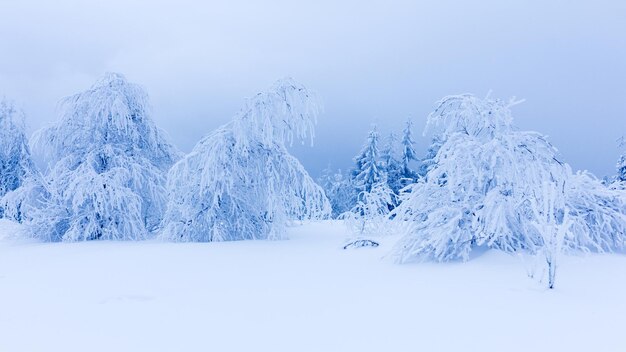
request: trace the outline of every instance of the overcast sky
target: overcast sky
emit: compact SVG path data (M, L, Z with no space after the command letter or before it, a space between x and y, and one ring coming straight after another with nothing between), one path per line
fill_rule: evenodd
M429 142L422 132L426 117L435 101L446 95L468 92L483 96L491 89L493 96L526 98L526 102L513 108L518 127L545 133L575 169L587 169L601 176L613 173L619 153L616 140L626 133L626 1L500 1L300 1L131 1L127 0L89 1L56 1L0 0L0 94L17 101L26 113L31 131L54 119L57 100L85 89L106 71L120 72L149 90L155 120L186 153L205 134L231 119L246 98L270 86L277 79L289 75L320 94L324 102L324 113L320 116L315 147L294 147L294 152L314 176L331 161L334 167L350 167L352 158L359 150L373 121L383 133L401 130L403 121L412 116L420 153Z

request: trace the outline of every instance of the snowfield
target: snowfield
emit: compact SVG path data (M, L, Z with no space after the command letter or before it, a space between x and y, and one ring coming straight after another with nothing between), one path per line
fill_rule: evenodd
M289 229L290 239L283 241L248 241L209 243L124 242L98 241L75 243L36 243L11 238L21 229L16 224L0 219L0 351L445 351L625 351L626 345L623 335L626 324L626 257L620 254L561 258L555 290L547 290L544 283L528 278L524 266L518 258L495 251L484 252L466 263L426 263L397 265L385 257L397 238L385 237L378 248L341 249L348 236L344 226L336 222L309 223Z

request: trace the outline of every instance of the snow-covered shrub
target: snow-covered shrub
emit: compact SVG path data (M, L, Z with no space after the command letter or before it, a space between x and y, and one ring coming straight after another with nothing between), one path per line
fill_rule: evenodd
M169 143L164 133L156 127L150 116L148 96L143 88L127 81L121 74L108 73L88 90L63 99L60 104L60 118L58 122L35 133L33 137L33 150L39 153L48 164L46 179L49 195L33 220L31 230L34 236L51 241L70 241L104 239L133 240L145 238L160 224L166 205L165 173L180 156L175 147Z
M539 254L544 258L547 270L547 276L548 286L550 289L554 288L557 266L559 258L562 252L566 235L569 230L570 218L570 214L566 204L566 199L565 195L566 189L565 183L560 184L558 180L545 180L541 188L537 190L538 196L528 197L529 207L533 212L531 222L541 237L542 241L542 246Z
M29 204L35 202L43 192L40 174L32 160L25 132L23 113L16 108L13 103L5 99L0 99L0 218L5 217L20 222L30 218Z
M284 79L275 83L269 91L257 95L249 100L234 120L201 140L188 155L173 166L168 175L168 189L170 197L161 238L177 241L215 241L282 238L288 221L324 217L330 214L330 205L321 187L314 182L297 159L288 153L286 145L297 139L313 138L314 128L319 110L315 96L303 86L290 79Z
M384 235L388 233L390 228L389 226L391 205L397 204L397 195L389 187L384 179L371 187L370 191L361 191L358 196L356 204L351 210L340 215L340 218L344 220L346 224L354 235L358 236Z

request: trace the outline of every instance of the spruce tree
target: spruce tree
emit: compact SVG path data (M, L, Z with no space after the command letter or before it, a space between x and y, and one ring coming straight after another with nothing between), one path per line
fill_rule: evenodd
M617 180L620 182L626 182L626 151L625 151L618 160L618 162L616 166L617 168ZM626 147L626 138L625 140L623 136L619 141L619 146L622 147Z
M429 147L428 147L426 155L420 162L420 165L418 173L418 177L423 178L427 175L431 168L435 166L436 161L436 157L439 150L441 148L442 142L437 136L434 136Z
M396 135L393 132L388 135L384 148L382 149L381 156L383 170L386 175L387 183L391 190L397 195L402 186L401 178L402 178L401 173L402 169L396 157L396 147L398 140Z
M369 132L367 141L359 155L355 159L357 166L353 182L355 187L358 192L369 192L372 190L373 186L385 180L385 176L379 160L379 150L378 146L379 140L379 135L375 125L372 130Z
M414 142L412 136L412 122L409 118L406 123L405 127L403 131L402 146L402 164L401 175L405 184L412 183L417 178L417 174L410 166L410 162L418 160L414 146Z
M618 171L617 179L622 182L626 182L626 154L622 155L618 161L617 167Z

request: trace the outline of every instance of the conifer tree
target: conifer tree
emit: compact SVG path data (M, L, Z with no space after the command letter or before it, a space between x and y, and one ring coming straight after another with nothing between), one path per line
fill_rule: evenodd
M355 187L358 192L370 192L375 184L385 180L385 176L383 172L379 158L379 135L375 125L372 130L369 132L367 141L359 155L355 159L358 168L355 173L354 180L353 180Z
M620 182L626 182L626 150L620 157L618 160L616 167L617 167L617 180ZM619 146L625 148L626 148L626 140L622 137L619 141Z
M402 176L401 175L402 169L396 157L396 152L397 138L396 136L392 131L387 138L386 143L381 153L382 165L383 170L386 175L387 184L392 191L397 195L399 191L403 186L401 180Z
M406 123L405 127L403 131L403 135L401 143L402 145L402 166L401 175L405 183L412 183L417 178L417 174L410 166L411 161L417 161L418 159L414 147L414 141L412 137L412 122L409 118Z
M420 165L418 173L418 177L422 178L426 176L431 169L435 166L435 162L436 156L438 152L442 145L442 141L440 140L438 136L434 136L429 147L428 147L426 155L421 161L420 159Z

